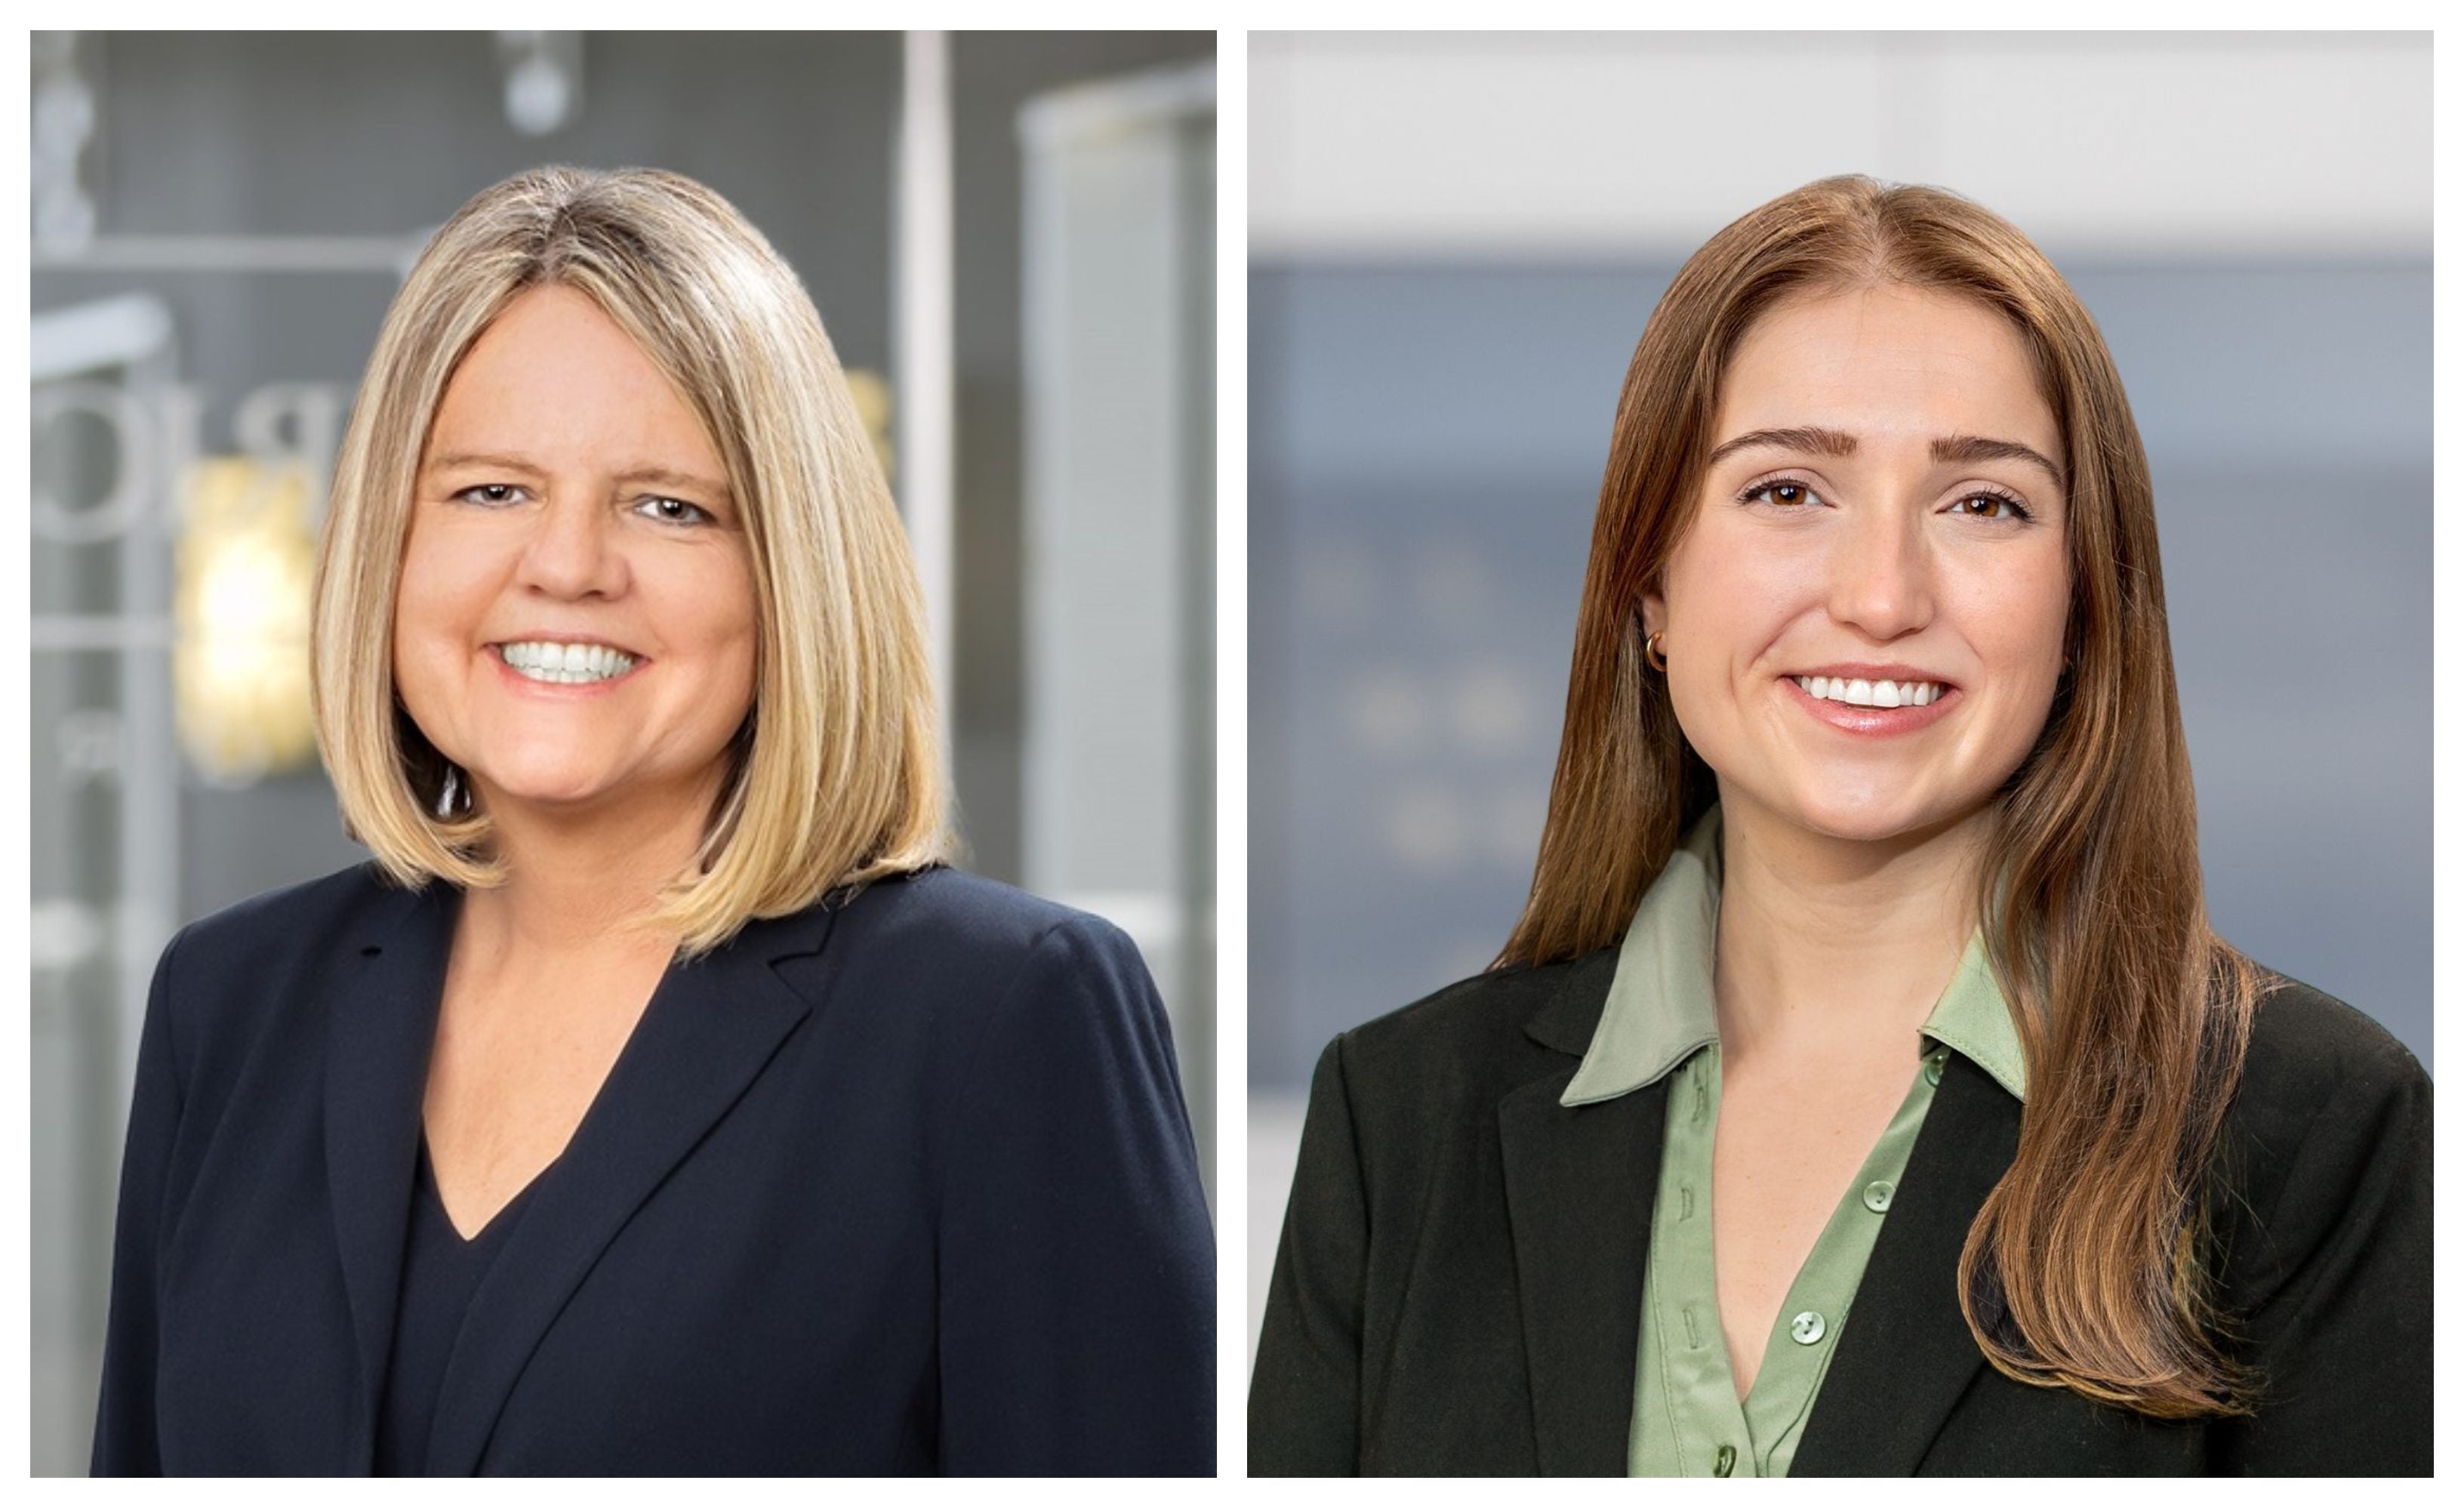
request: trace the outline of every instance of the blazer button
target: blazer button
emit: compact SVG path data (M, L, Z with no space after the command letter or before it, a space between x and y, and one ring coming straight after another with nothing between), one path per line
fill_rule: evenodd
M1889 1209L1895 1189L1890 1181L1874 1181L1863 1189L1862 1202L1868 1209L1878 1213L1885 1212Z
M1734 1447L1729 1445L1723 1445L1718 1448L1714 1465L1714 1476L1725 1477L1730 1476L1734 1465L1736 1453Z
M1793 1316L1791 1324L1791 1334L1795 1342L1804 1345L1811 1345L1819 1342L1825 1333L1826 1325L1822 1316L1816 1312L1808 1310Z

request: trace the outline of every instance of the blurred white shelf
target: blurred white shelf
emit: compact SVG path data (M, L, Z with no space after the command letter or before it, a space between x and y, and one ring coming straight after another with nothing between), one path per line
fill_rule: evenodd
M58 270L165 273L171 272L278 273L295 272L405 275L427 240L425 233L415 236L251 235L103 235L72 250L34 248L30 258L34 271Z

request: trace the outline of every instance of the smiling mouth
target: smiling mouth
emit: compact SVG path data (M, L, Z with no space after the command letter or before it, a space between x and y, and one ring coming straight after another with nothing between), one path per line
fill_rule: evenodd
M552 684L585 684L613 679L632 671L640 659L604 645L520 641L495 646L495 654L508 668L527 679Z
M1875 680L1815 676L1793 676L1788 678L1813 698L1857 706L1881 708L1920 707L1931 704L1948 688L1944 682Z

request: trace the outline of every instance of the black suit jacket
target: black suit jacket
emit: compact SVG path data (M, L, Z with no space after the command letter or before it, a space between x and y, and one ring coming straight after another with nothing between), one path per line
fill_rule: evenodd
M445 1379L429 1462L438 1472L524 1474L1212 1473L1214 1430L1214 1252L1165 1016L1133 944L1110 924L967 875L936 870L749 928L705 961L671 967L592 1106L475 1295ZM423 1092L458 892L393 890L365 866L244 904L185 929L164 953L144 1027L122 1181L94 1469L99 1473L360 1474L369 1472L416 1165Z
M1557 1103L1594 1032L1617 962L1613 948L1566 964L1481 976L1337 1038L1320 1060L1252 1380L1249 1455L1253 1475L1622 1475L1626 1465L1647 1241L1664 1123L1666 1082L1587 1107ZM1985 1363L1957 1304L1956 1267L1969 1227L2016 1149L2020 1104L1961 1055L1951 1054L1795 1454L1792 1475L2424 1474L2431 1468L2431 1089L2419 1064L2380 1028L2343 1004L2285 980L2259 1006L2242 1084L2216 1161L2222 1300L2243 1324L2242 1356L2263 1373L2267 1390L2254 1418L2172 1425L2011 1380Z

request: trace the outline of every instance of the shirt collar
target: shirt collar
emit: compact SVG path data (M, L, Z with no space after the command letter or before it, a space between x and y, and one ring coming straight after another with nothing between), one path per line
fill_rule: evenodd
M1578 1070L1560 1098L1570 1107L1614 1098L1654 1083L1718 1037L1713 974L1721 878L1720 812L1716 805L1699 820L1645 894L1625 934L1599 1023ZM2025 1098L2025 1064L2020 1040L1986 955L1981 932L1972 936L1954 974L1923 1027L1921 1033L1974 1061L2015 1098Z

